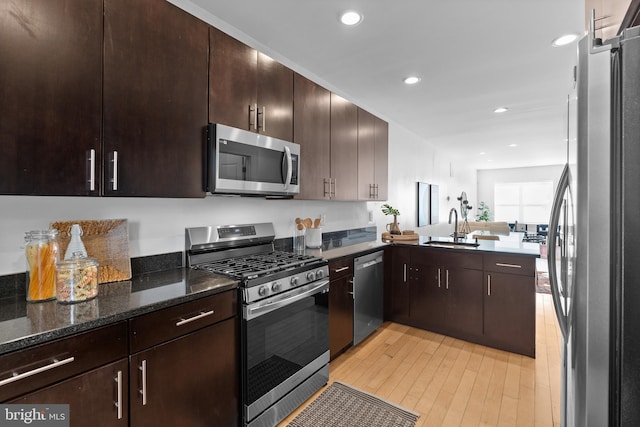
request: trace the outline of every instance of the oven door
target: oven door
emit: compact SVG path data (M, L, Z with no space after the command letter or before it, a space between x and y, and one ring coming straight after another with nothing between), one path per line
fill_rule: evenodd
M299 166L300 146L294 143L218 124L210 124L208 130L209 159L209 191L213 193L244 194L275 195L294 195L299 193Z
M243 312L243 332L242 336L244 420L249 422L329 363L329 328L328 305L329 280L313 282L279 295L245 306Z

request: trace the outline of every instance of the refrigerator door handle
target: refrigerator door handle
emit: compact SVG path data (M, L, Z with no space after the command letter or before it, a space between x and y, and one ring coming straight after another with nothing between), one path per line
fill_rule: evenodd
M567 164L564 169L560 178L552 207L547 239L547 245L550 285L554 306L560 329L565 340L568 335L568 313L563 312L563 307L561 300L558 277L556 257L556 245L559 222L563 209L564 195L570 184L570 178L569 165Z

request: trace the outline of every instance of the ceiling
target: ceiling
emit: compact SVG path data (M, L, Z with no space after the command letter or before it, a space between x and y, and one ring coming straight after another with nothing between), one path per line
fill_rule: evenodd
M572 86L572 68L575 62L577 43L555 49L550 43L557 36L568 33L582 34L584 27L584 0L271 0L170 0L176 4L375 114L417 135L470 167L481 169L546 165L564 163L567 111L567 96ZM346 27L338 21L339 12L353 8L364 15L364 21L355 27ZM402 79L410 75L421 76L421 82L413 86L404 85ZM508 112L499 115L492 111L499 106L509 107Z

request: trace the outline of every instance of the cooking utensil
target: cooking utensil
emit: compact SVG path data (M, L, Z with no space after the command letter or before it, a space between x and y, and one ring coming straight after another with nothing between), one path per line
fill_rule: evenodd
M303 220L304 226L308 229L309 229L313 227L313 223L311 219L310 218L306 218Z

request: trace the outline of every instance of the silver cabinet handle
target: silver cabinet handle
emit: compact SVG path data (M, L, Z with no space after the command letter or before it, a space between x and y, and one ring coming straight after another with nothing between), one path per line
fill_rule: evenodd
M348 270L351 268L348 266L340 268L339 268L335 270L335 273L337 273Z
M122 419L123 412L122 409L122 399L123 395L122 384L122 372L123 371L119 370L115 379L117 386L117 401L113 403L116 406L117 410L117 419Z
M441 285L441 270L442 269L438 268L438 286L440 289Z
M257 105L252 106L250 103L248 106L249 130L253 129L251 128L253 127L256 131L257 129L257 124L256 126L257 120L257 115L256 108L257 110ZM254 112L255 114L255 121L252 121L252 116Z
M66 364L70 363L74 361L74 357L70 357L62 360L58 360L54 358L50 364L19 374L14 373L13 376L0 381L0 387L5 385L37 374L43 372L53 369Z
M331 194L331 197L335 198L336 197L337 189L337 179L335 178L333 178L333 190Z
M95 149L91 149L90 148L88 162L89 160L89 177L88 181L89 185L89 190L91 191L95 191Z
M266 132L266 106L263 106L262 109L262 132Z
M349 292L349 294L351 294L354 301L356 298L355 289L355 285L354 280L356 279L352 279L348 281L352 286L352 292Z
M449 271L447 268L446 273L446 281L445 279L446 287L447 291L449 288Z
M491 275L487 275L488 280L487 295L490 296L491 296Z
M141 361L141 366L139 366L139 370L141 371L141 388L138 393L142 395L142 402L143 406L147 404L147 363L146 359Z
M204 312L200 312L200 314L194 316L189 318L183 319L182 317L177 323L176 321L176 326L181 326L185 324L189 323L214 314L215 310L209 310L211 311Z
M405 284L407 281L407 267L406 263L404 264L403 265L403 280Z
M330 177L329 179L324 178L326 179L323 179L323 185L324 197L326 197L330 198L331 196L331 181ZM327 183L329 187L328 192L327 189Z
M112 181L112 190L117 192L118 188L118 153L117 151L113 151L112 156L112 160L113 173L111 183Z
M500 267L517 268L523 268L521 267L523 266L514 264L500 263L496 263L495 265Z

